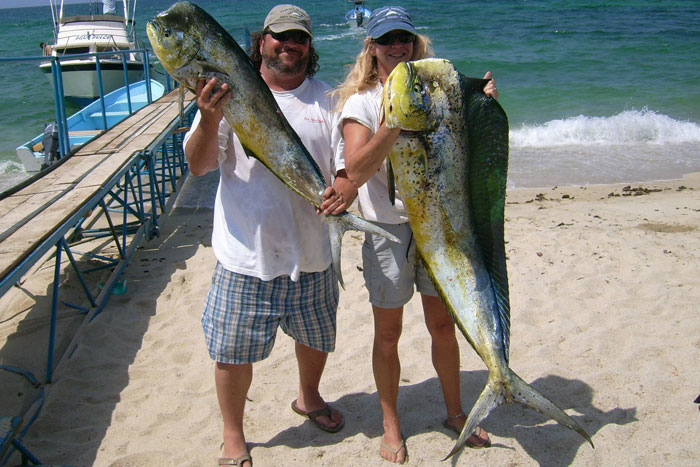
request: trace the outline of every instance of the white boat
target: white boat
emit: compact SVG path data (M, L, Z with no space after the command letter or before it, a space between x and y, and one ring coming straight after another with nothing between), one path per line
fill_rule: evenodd
M371 14L371 10L364 6L365 1L361 0L347 0L354 5L352 9L348 11L345 15L345 19L349 26L353 28L359 28L364 26L368 20Z
M145 80L129 84L127 95L127 86L120 88L104 96L104 111L102 99L98 99L66 119L70 150L76 149L129 116L129 103L131 107L131 114L149 104ZM58 136L55 122L48 125L44 132L27 142L16 148L16 152L27 172L35 172L39 171L55 162L60 157L58 149ZM151 79L151 100L155 101L163 95L165 91L164 85Z
M130 12L130 0L123 0L123 15L117 15L113 0L91 1L86 15L64 16L64 0L50 0L54 30L54 43L43 47L45 56L62 57L60 63L64 94L66 98L79 103L90 102L100 95L99 82L100 75L102 80L102 93L106 94L125 85L125 69L130 83L144 79L144 59L142 53L103 54L99 56L100 74L97 73L97 57L81 55L89 53L135 50L141 48L135 36L133 17L136 0ZM45 73L53 84L50 61L40 63L40 70ZM75 59L70 59L70 55L76 55Z

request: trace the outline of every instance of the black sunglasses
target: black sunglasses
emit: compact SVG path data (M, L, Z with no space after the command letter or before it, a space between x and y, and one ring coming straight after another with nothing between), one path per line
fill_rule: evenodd
M416 38L415 34L405 31L393 33L388 33L381 36L372 40L376 43L384 46L393 44L397 40L400 42L405 44L414 42L415 38Z
M300 30L290 30L279 33L276 33L270 30L266 30L265 33L270 35L276 40L280 42L285 42L290 39L299 44L305 44L309 41L310 37L308 34Z

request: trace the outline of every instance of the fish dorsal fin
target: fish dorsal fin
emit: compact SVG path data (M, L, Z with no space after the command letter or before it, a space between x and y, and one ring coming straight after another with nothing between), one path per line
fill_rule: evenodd
M460 82L463 93L469 152L468 171L468 186L471 217L485 263L494 287L501 325L503 329L504 348L508 359L510 318L509 294L504 239L504 218L508 160L508 123L506 114L495 99L488 97L482 92L487 80L468 78L460 74Z

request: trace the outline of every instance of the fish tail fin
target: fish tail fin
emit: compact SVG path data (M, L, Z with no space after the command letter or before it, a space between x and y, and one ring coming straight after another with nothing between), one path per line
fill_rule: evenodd
M331 247L331 251L333 266L340 285L344 290L344 283L342 277L340 264L341 260L342 237L347 230L355 230L362 231L382 236L390 240L399 243L403 243L400 239L373 223L346 211L338 215L329 215L326 217L329 223L329 232Z
M502 385L491 385L489 381L469 413L467 420L453 448L450 452L442 461L446 460L461 450L464 446L467 439L475 430L478 424L495 408L505 403L505 393L502 389Z
M574 420L555 404L523 380L516 374L509 369L510 373L506 379L498 381L490 375L488 382L471 411L460 435L452 450L443 460L447 459L458 452L464 445L467 439L474 431L479 423L496 407L507 403L516 402L529 407L540 412L568 428L578 433L583 437L594 447L591 437Z
M341 257L342 237L347 229L345 224L338 222L329 222L329 233L331 249L332 263L337 279L341 287L345 289L341 271Z
M511 371L511 378L512 386L510 390L512 401L525 405L546 415L560 424L578 433L590 443L593 448L595 447L590 436L581 426L554 403L533 388L516 374Z

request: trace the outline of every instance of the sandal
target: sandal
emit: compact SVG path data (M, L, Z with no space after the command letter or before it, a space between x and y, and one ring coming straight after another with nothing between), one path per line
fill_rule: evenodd
M252 467L253 463L250 454L244 454L236 458L230 458L220 457L218 460L218 465L221 466L223 465L228 466L233 466L242 467L244 462L248 461Z
M291 407L294 412L310 420L315 426L324 431L330 433L335 433L341 430L344 426L345 421L344 418L339 421L335 427L329 427L319 422L317 418L325 415L332 421L332 417L331 406L326 403L324 407L317 410L306 412L299 409L296 404L296 400L291 402Z
M405 441L402 437L401 443L396 448L392 447L385 442L382 437L380 441L380 446L387 450L395 455L399 453L401 449L405 449L405 456L403 462L395 462L401 464L405 464L408 460L409 457Z
M480 435L486 431L481 428L477 426L474 431L466 441L465 445L473 449L478 449L487 448L491 446L491 440L489 439L482 444L477 443L468 440L472 437L475 437L481 441ZM449 418L444 420L442 425L449 430L459 435L461 434L461 430L458 429L449 423L449 419L450 418L458 418L461 416L466 416L464 413L453 416L448 415Z
M248 461L250 466L252 467L253 463L251 455L248 452L236 458L218 457L218 466L231 466L242 467L244 462ZM223 456L224 443L222 442L220 447L221 455Z

